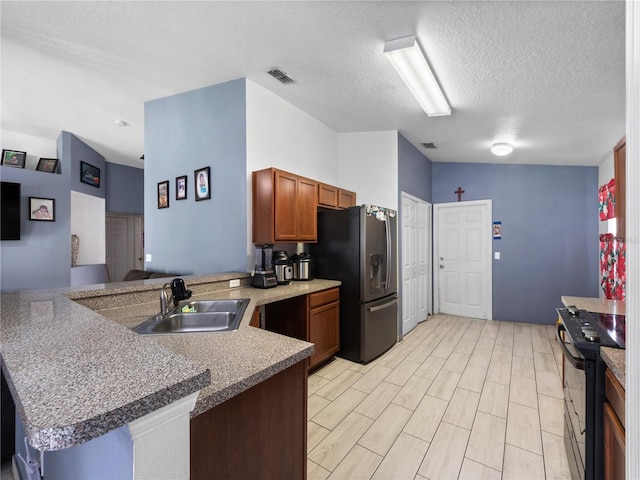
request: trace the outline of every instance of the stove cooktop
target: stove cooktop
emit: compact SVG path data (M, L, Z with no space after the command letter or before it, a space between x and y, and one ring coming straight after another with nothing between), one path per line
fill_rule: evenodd
M566 331L575 347L583 351L598 351L601 346L606 346L616 348L624 348L624 339L621 346L618 342L620 335L617 334L615 328L620 329L620 324L624 324L624 320L620 321L620 318L608 318L604 317L600 321L599 314L570 308L558 308L557 310L560 315Z
M625 315L588 312L600 326L605 329L609 337L621 348L625 348Z

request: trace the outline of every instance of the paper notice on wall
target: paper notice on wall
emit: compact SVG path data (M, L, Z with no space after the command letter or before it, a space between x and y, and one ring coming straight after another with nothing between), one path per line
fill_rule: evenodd
M494 221L493 224L493 240L497 240L502 238L501 233L501 221Z

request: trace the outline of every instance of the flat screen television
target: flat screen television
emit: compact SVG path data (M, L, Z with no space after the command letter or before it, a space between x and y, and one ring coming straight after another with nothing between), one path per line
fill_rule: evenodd
M20 240L21 221L20 217L21 205L21 184L17 183L1 181L0 184L0 240Z

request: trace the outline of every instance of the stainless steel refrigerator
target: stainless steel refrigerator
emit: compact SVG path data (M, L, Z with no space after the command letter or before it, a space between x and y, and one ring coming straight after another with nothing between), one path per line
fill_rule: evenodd
M366 363L381 355L397 342L398 328L397 255L397 211L370 205L362 205L343 210L324 210L318 213L318 242L309 246L315 262L315 274L316 278L336 279L342 282L340 290L340 350L336 355L355 362Z

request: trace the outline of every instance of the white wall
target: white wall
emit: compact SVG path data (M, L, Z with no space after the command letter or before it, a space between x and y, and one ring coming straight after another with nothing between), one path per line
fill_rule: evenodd
M339 140L338 145L339 156L338 167L338 185L344 188L357 191L357 204L370 204L382 206L398 210L398 135L397 131L342 133L338 136Z
M614 165L613 150L610 155L601 162L598 168L598 185L599 187L608 183L615 175ZM599 234L608 233L609 221L599 221Z
M251 171L274 167L323 182L333 184L337 183L337 162L338 136L337 132L281 98L250 80L246 80L247 110L247 175L250 183Z
M35 170L38 162L39 158L57 158L57 142L56 138L50 139L34 136L7 130L2 130L0 140L3 149L8 149L28 152L25 167L27 169Z
M71 234L76 234L79 238L79 244L77 265L106 264L106 224L105 199L89 195L74 191L71 191Z

